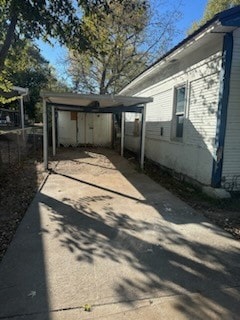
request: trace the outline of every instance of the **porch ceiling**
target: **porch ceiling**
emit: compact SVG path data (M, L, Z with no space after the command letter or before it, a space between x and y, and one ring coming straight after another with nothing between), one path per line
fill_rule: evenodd
M101 95L89 94L63 93L41 92L41 97L48 103L56 107L56 109L63 110L89 111L89 109L101 110L104 109L107 111L112 112L113 108L116 111L118 108L120 112L121 110L127 108L127 109L141 106L154 100L150 97L139 97L116 95Z

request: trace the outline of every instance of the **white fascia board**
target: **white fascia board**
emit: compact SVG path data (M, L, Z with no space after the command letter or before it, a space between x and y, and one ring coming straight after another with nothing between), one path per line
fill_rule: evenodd
M137 97L117 95L100 95L92 94L86 95L88 94L67 93L62 93L46 92L42 91L40 95L43 99L51 103L52 102L59 103L64 102L66 103L68 99L76 100L80 100L82 99L92 101L109 101L129 104L134 103L145 103L152 102L152 98L142 97Z

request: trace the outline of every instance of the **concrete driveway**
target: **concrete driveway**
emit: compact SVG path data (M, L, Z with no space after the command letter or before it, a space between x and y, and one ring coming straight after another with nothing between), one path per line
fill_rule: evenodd
M74 320L87 319L136 319L140 320L165 319L195 319L239 319L240 309L240 243L232 239L230 235L213 225L205 218L146 176L136 171L130 163L110 150L93 149L88 151L67 151L59 156L60 161L55 163L55 172L49 176L44 186L34 199L18 229L15 237L0 266L0 319ZM86 304L92 305L92 312L87 312L82 308Z

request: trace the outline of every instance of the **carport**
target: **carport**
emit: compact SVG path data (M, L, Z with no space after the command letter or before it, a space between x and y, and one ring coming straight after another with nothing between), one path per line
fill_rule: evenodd
M104 95L68 93L41 92L41 96L43 99L43 147L44 165L45 169L48 169L48 116L51 111L52 123L52 141L53 155L56 155L56 128L55 115L57 111L69 111L89 113L122 113L121 136L121 154L123 157L124 147L124 124L125 112L131 112L141 114L142 116L141 134L140 163L141 168L143 168L144 164L145 135L146 127L146 104L154 100L150 97L139 97L115 95Z

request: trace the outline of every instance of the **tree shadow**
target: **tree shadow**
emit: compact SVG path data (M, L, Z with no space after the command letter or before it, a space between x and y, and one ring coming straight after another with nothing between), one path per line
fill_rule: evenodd
M163 217L162 213L163 207L158 207L150 196L154 182L133 170L126 178L143 196L146 200L138 205L153 207L164 219L147 219L143 216L132 215L127 212L122 212L117 205L112 205L120 197L125 197L131 207L136 203L136 198L114 192L109 188L91 184L67 175L60 175L61 179L74 179L74 183L83 184L87 183L90 188L97 188L98 192L96 196L81 197L77 199L63 198L61 200L52 198L42 193L40 202L44 204L49 212L50 218L56 225L54 237L60 241L62 247L74 255L76 261L83 264L107 263L110 277L111 268L117 268L114 282L102 286L110 285L114 295L103 300L110 302L124 302L133 307L138 300L175 296L175 308L190 318L198 319L209 318L209 314L219 318L236 319L236 311L240 312L239 301L239 293L234 294L225 288L240 286L240 279L238 268L240 261L238 246L229 240L228 250L220 243L208 243L200 238L189 237L174 226L183 224L184 218L186 224L198 225L203 228L212 228L211 232L219 233L216 239L227 238L225 233L210 225L204 217L195 217L192 222L190 213L188 223L186 213L180 224L169 223L166 217L171 214L168 210ZM108 154L109 158L117 169L124 166ZM165 194L161 189L155 189L154 197L160 197ZM144 190L143 185L150 182L149 189ZM195 295L199 295L198 300L194 299ZM126 169L126 160L122 159L124 163ZM126 175L127 170L121 174ZM98 209L94 209L96 204Z

